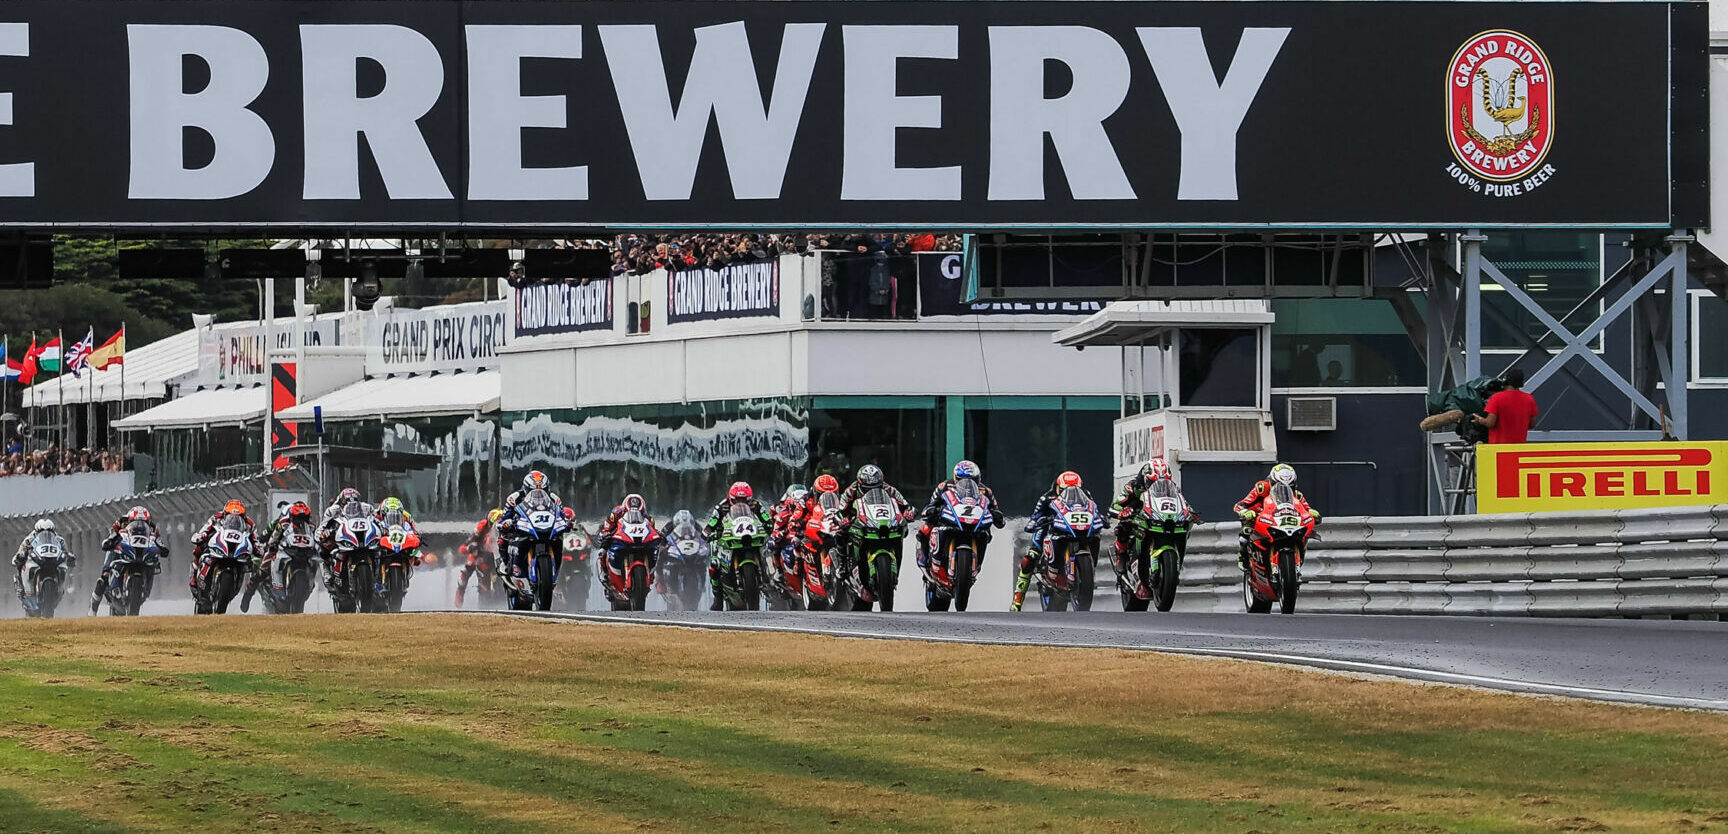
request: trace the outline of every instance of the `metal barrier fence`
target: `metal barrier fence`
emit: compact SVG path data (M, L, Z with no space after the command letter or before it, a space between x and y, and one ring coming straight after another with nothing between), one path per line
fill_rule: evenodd
M0 540L9 556L40 517L51 517L70 550L79 560L74 588L86 595L100 570L103 557L100 544L110 533L112 524L133 504L148 507L171 554L153 592L153 598L187 597L184 569L192 535L227 501L235 498L246 503L261 526L267 519L270 490L314 491L312 478L297 466L270 473L154 492L43 513L0 517ZM0 615L18 615L18 603L8 581L0 595ZM87 601L81 597L75 601L82 605Z
M1618 616L1728 616L1728 504L1719 506L1620 511L1417 517L1343 517L1326 519L1305 560L1298 610L1315 613L1613 617ZM1241 575L1235 563L1239 524L1203 524L1191 534L1175 610L1243 611Z

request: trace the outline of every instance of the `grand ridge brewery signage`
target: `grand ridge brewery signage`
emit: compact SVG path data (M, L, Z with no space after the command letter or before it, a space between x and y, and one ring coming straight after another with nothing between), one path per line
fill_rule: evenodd
M1707 222L1707 11L1704 2L1100 2L899 2L372 0L358 5L307 0L12 0L0 5L0 227L444 229L610 227L904 228L1610 226L1703 227Z

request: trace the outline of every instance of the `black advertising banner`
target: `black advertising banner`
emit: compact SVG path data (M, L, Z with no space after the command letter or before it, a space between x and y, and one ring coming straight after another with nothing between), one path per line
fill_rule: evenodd
M963 302L966 284L963 266L963 255L956 253L924 253L916 255L920 306L919 313L921 317L938 316L1020 314L1059 314L1088 315L1103 309L1104 301L998 302Z
M1707 226L1707 8L1704 2L1038 2L900 2L545 0L9 0L0 7L0 227L429 229L851 227L920 229L1631 226Z
M669 273L667 277L667 323L676 323L750 317L771 317L779 315L780 295L778 258L758 263L732 265L718 270L695 269Z
M514 333L518 336L542 335L613 329L612 279L594 279L580 284L560 283L527 286L514 290Z

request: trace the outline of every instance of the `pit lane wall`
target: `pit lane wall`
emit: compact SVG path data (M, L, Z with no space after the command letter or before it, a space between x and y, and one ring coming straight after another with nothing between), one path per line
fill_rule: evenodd
M100 543L110 533L112 523L131 507L139 504L150 510L170 553L156 584L152 597L186 596L186 561L192 535L229 500L242 500L261 527L267 518L270 494L281 491L311 493L316 489L311 477L297 466L265 474L134 495L33 513L0 516L0 542L8 559L40 517L52 518L78 564L67 600L79 604L67 607L66 616L86 610L89 590L100 570L103 559ZM21 612L9 581L0 595L0 617L18 616Z
M1530 513L1434 517L1342 517L1325 519L1304 563L1298 611L1315 613L1602 617L1675 616L1728 617L1728 503L1709 506L1582 512ZM1243 612L1244 608L1236 552L1239 524L1201 524L1190 534L1175 611Z

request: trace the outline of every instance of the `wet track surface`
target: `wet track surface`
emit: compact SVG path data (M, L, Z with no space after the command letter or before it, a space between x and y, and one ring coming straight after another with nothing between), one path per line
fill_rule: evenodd
M964 614L755 612L651 612L538 613L526 615L580 620L805 633L853 637L977 643L1152 650L1273 662L1508 690L1610 701L1728 711L1728 623L1713 622L1331 615L1261 616L1189 613L968 613Z

